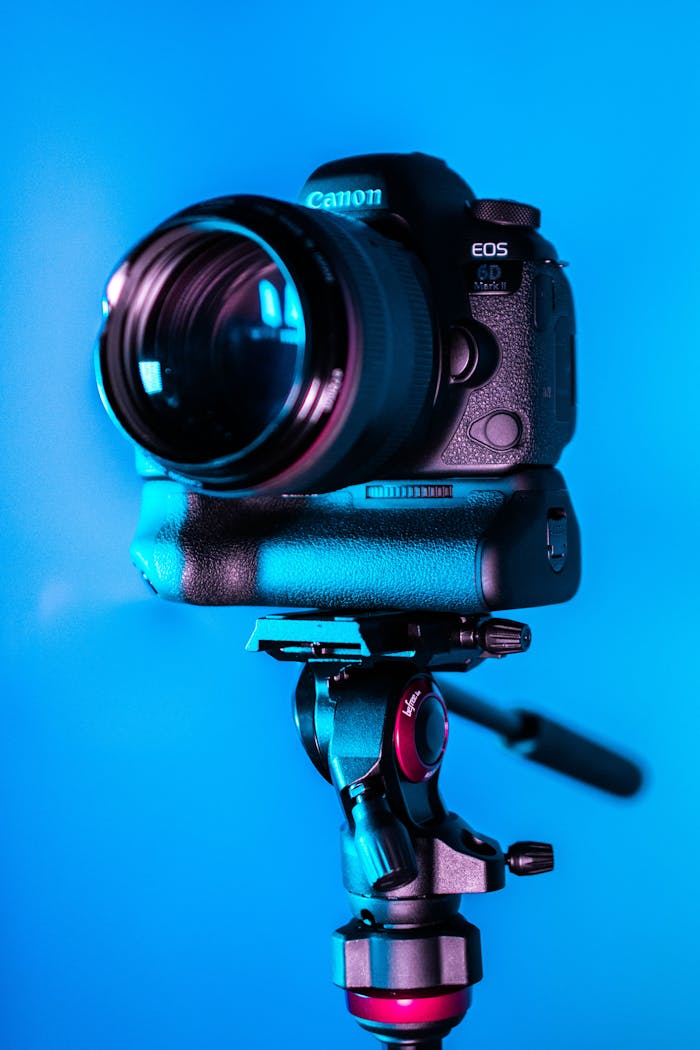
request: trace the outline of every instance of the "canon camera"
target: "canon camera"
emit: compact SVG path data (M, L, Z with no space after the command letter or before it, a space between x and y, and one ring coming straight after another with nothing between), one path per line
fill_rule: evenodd
M554 466L574 430L574 310L569 284L553 246L539 234L539 210L511 200L476 199L467 184L440 160L417 153L359 156L321 166L307 180L296 204L250 195L225 196L180 211L140 242L117 267L107 286L97 357L100 393L114 420L136 444L144 481L144 508L132 554L153 588L168 597L197 602L350 608L502 608L564 601L575 591L579 572L578 531L566 488Z

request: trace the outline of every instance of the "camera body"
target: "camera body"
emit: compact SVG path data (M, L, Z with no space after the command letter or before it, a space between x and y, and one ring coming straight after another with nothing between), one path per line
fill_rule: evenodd
M137 445L137 467L144 480L141 516L131 550L133 562L153 589L165 598L193 603L311 607L330 610L428 609L469 614L567 601L578 589L581 538L567 489L554 464L574 431L574 310L570 289L554 247L538 235L538 209L511 201L476 199L467 184L441 161L419 153L360 156L321 166L306 181L296 205L259 197L226 197L193 206L164 223L120 263L108 286L96 363L101 396L113 419ZM296 373L287 365L287 347L296 355Z
M441 160L417 153L359 156L321 166L306 181L298 200L303 206L359 221L406 246L422 263L422 278L427 283L434 329L434 371L430 384L432 396L411 428L411 436L390 465L395 477L428 478L506 473L523 466L555 464L575 427L574 311L571 290L554 247L537 233L541 215L536 208L508 200L476 199L470 187Z

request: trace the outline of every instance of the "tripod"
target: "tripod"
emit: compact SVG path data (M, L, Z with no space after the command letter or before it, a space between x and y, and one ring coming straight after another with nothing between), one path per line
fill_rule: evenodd
M353 919L335 932L333 944L333 981L346 990L348 1008L359 1024L392 1050L441 1050L443 1038L463 1019L471 1002L471 988L482 976L479 930L459 914L461 894L493 891L504 887L506 871L523 876L553 869L553 847L539 842L516 842L504 852L497 841L476 831L445 807L437 787L448 735L448 709L501 734L505 742L533 760L619 796L633 795L642 782L638 768L628 760L531 711L505 711L452 688L437 688L432 672L470 670L486 659L522 652L530 646L530 630L524 623L488 617L398 612L337 616L312 613L267 616L258 620L247 648L304 664L295 696L295 718L303 745L316 768L336 789L346 819L341 831L342 868Z

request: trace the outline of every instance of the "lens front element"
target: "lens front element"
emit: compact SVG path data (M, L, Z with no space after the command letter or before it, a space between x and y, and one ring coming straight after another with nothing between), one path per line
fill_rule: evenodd
M168 458L188 463L201 463L239 455L265 438L287 415L298 391L305 349L304 319L297 290L280 260L256 238L244 230L208 228L204 225L180 228L143 265L136 298L125 321L133 352L125 359L126 379L143 427L158 437L158 445L167 447Z

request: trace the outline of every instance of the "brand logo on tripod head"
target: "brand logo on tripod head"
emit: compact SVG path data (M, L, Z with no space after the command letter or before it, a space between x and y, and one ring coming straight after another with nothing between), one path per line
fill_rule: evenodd
M416 703L420 695L420 689L415 689L405 700L405 705L403 709L402 714L410 718L412 717L415 711Z

